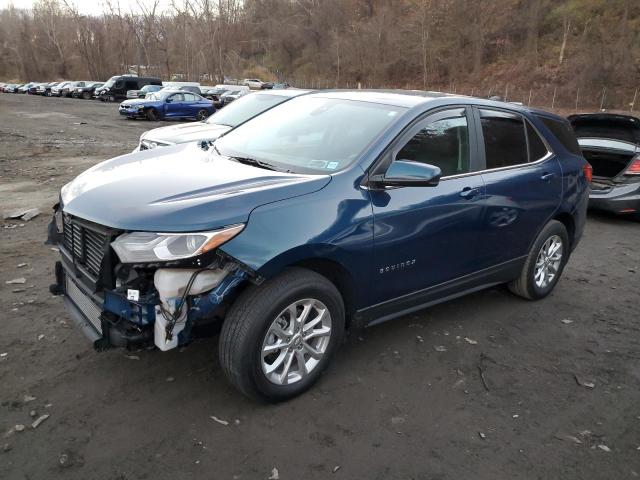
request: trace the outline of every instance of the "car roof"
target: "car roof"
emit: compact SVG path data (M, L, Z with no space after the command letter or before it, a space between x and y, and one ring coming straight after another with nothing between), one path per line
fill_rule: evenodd
M438 92L432 92L412 90L326 90L311 94L311 96L320 97L362 101L410 108L414 106L428 102L434 99L454 95Z
M261 90L253 93L259 95L272 95L286 97L294 97L305 94L313 92L313 90L301 89L297 89L291 88L293 89L287 89L265 90Z
M568 123L566 118L547 111L509 102L499 101L476 97L432 91L412 90L401 90L331 90L317 91L308 95L312 97L319 97L354 100L408 108L434 103L441 105L447 105L441 100L446 99L451 100L451 104L469 105L507 109L515 112L546 117L562 122Z
M163 92L174 93L185 93L196 94L197 96L197 93L179 88L173 87L164 87L161 89Z

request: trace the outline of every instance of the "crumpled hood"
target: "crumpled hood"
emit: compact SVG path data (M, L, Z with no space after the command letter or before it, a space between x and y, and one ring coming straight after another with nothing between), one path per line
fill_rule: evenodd
M231 129L229 126L216 124L209 124L202 122L196 122L194 123L184 123L177 125L171 125L154 129L143 134L142 138L149 141L154 141L170 143L181 143L206 140L210 141L216 139Z
M128 154L101 163L84 172L62 188L61 197L64 212L99 224L119 229L162 232L188 232L210 230L233 224L246 222L252 210L258 206L314 192L326 186L332 178L328 175L300 175L272 171L239 163L214 153L211 149L205 151L196 144L189 143Z
M130 106L142 105L150 103L150 99L139 98L135 98L137 99L132 99L124 100L121 104L121 105Z

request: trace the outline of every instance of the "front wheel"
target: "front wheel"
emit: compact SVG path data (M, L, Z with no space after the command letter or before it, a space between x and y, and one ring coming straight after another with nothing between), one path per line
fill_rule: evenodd
M232 384L249 397L269 401L282 401L301 394L315 383L329 362L343 338L345 323L344 305L340 293L330 281L315 272L299 268L293 268L259 286L251 286L238 297L229 310L221 331L219 353L222 369Z
M536 239L526 260L519 278L509 283L508 286L512 293L530 300L536 300L546 297L553 289L559 280L570 253L570 242L566 228L560 221L552 220L545 226Z
M158 119L158 115L156 110L152 108L151 108L146 111L146 118L151 121L157 121Z

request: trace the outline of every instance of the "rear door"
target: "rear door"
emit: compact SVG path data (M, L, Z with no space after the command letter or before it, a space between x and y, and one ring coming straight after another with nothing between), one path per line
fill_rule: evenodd
M197 96L191 93L186 93L185 91L184 96L184 101L183 116L195 116L198 109L199 109L198 98Z
M562 170L559 160L532 124L519 113L496 109L474 108L476 120L480 126L479 137L484 167L482 175L485 187L483 221L478 258L484 268L494 266L527 255L531 244L541 229L553 215L560 205L562 194Z

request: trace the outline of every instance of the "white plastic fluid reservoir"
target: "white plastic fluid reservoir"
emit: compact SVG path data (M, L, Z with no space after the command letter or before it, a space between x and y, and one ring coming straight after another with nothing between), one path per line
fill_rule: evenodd
M190 279L198 271L195 269L158 269L154 276L154 284L159 294L162 305L165 311L173 313L176 309L176 304L184 294ZM154 328L154 343L161 350L165 351L174 348L178 345L178 335L185 328L187 313L185 304L178 319L173 328L171 339L167 338L166 328L169 321L162 312L160 306L156 306L156 316ZM187 295L198 295L216 287L229 272L221 269L199 271Z
M156 317L154 327L154 343L160 350L165 351L175 348L178 344L179 334L184 328L186 324L186 315L182 315L178 322L173 327L171 339L168 339L166 329L168 321L164 316L159 306L156 306Z

